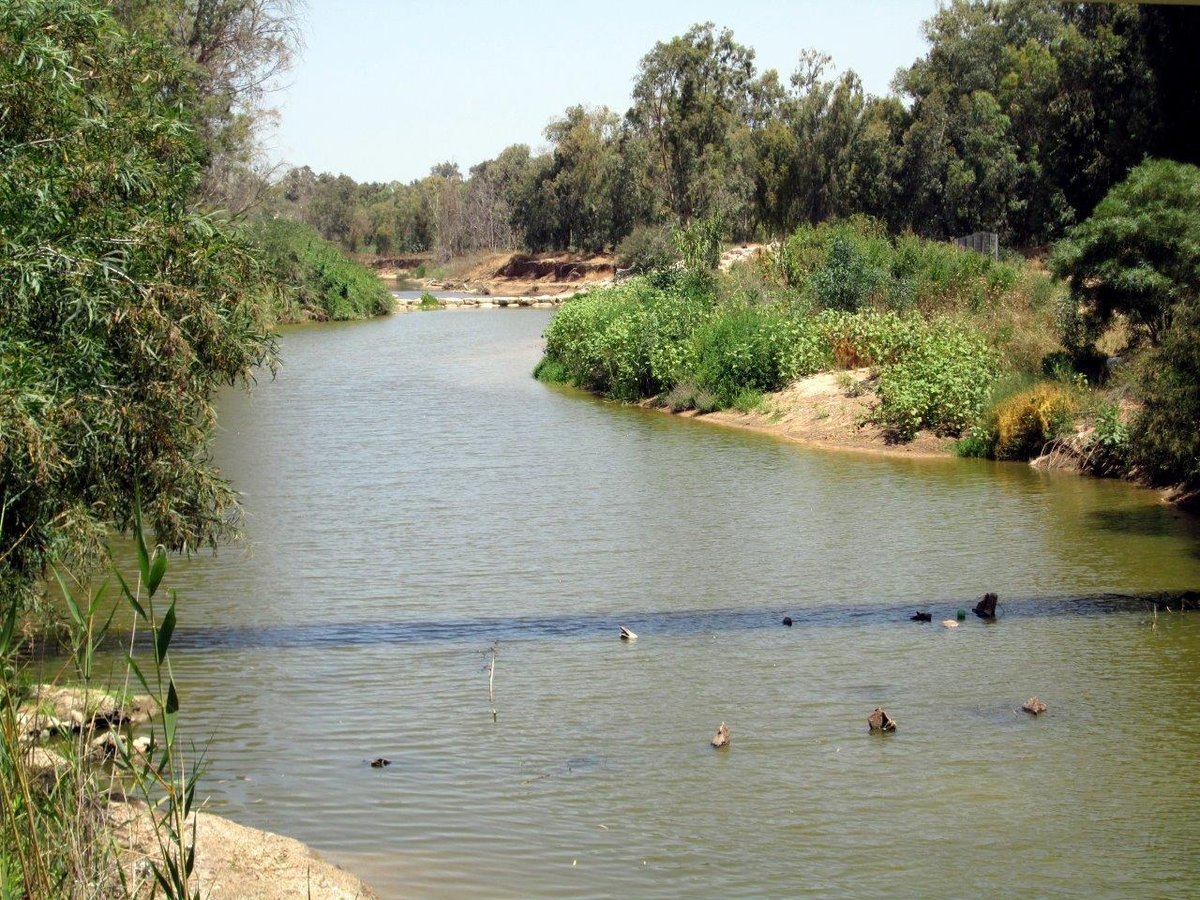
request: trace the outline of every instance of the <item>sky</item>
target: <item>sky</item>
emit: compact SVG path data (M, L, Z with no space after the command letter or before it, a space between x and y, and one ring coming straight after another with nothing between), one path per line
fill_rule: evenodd
M573 104L606 105L622 114L628 107L639 60L657 43L682 34L694 23L708 21L732 30L737 41L754 49L759 72L774 67L787 80L804 48L814 48L831 56L838 71L855 69L869 93L886 94L894 73L926 52L920 24L937 10L937 0L738 0L734 2L598 0L583 3L528 0L389 0L309 0L304 17L304 47L285 84L269 98L279 114L278 128L267 144L273 159L286 165L308 165L318 172L346 173L358 181L413 181L444 160L458 163L463 171L517 142L545 148L544 127Z

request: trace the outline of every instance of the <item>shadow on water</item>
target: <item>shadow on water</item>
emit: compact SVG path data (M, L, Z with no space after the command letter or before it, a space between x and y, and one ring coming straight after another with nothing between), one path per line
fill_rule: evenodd
M1189 518L1186 513L1166 507L1139 507L1128 509L1109 509L1093 510L1087 514L1087 522L1091 527L1101 531L1119 534L1131 534L1155 537L1178 534L1180 520Z
M900 606L868 603L846 604L792 612L782 607L651 612L607 615L565 615L407 621L370 621L254 626L220 626L193 628L176 632L173 648L195 650L218 649L331 647L449 642L477 643L501 640L573 639L602 634L615 636L621 624L648 635L683 636L702 633L781 628L782 616L790 614L796 628L854 627L863 625L906 624L915 609L932 610L936 621L972 604L958 599ZM1141 593L1079 597L1015 598L1001 602L1000 617L1031 617L1102 614L1148 610L1194 611L1200 608L1200 591Z

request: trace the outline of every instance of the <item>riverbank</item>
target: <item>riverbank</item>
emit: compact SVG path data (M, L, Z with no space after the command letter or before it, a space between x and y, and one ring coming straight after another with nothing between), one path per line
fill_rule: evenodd
M188 829L195 835L195 864L192 887L209 900L287 900L298 897L310 897L322 900L372 900L379 896L358 877L331 863L302 842L274 833L242 825L217 815L201 811L189 817ZM149 861L159 857L157 841L148 809L142 802L113 802L109 809L110 820L124 848L121 863L131 884L145 881L149 872Z
M954 439L939 436L927 431L918 432L910 441L896 442L888 431L872 420L871 413L879 401L872 389L876 379L868 367L851 370L819 373L796 381L781 391L767 394L758 406L748 411L729 409L703 413L693 409L675 412L652 401L644 401L641 405L675 415L723 426L760 432L798 443L838 450L854 451L910 458L945 458L954 456Z

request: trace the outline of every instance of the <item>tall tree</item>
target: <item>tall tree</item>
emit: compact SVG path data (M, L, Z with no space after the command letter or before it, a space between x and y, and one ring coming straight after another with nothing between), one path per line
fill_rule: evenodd
M640 62L629 119L650 145L653 176L672 213L682 220L716 211L722 201L720 190L724 176L737 174L739 156L734 134L749 120L755 71L753 50L735 42L729 29L717 31L711 22L693 26L684 35L656 45Z

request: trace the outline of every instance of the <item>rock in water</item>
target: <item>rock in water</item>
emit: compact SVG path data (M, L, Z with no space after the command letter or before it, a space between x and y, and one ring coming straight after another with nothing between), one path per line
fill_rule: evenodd
M782 624L787 627L792 627L793 621L790 616L785 616L782 621Z
M620 627L620 638L624 641L637 641L637 634L633 632L622 624Z
M1047 705L1036 696L1032 696L1023 704L1022 709L1036 716L1046 712L1048 708Z
M723 721L719 726L715 735L711 742L712 746L716 748L727 747L730 743L730 730Z
M376 768L383 768L391 765L391 761L388 759L380 757L375 759L370 762L371 767Z
M868 716L869 730L890 732L895 730L896 724L895 720L891 719L885 711L881 708L877 708Z
M946 619L941 622L943 627L953 629L959 627L959 621L952 619Z
M910 617L912 621L925 622L932 622L932 614L928 612L923 612L919 611Z
M979 617L985 619L994 619L996 616L996 605L998 601L998 596L994 593L989 592L983 596L973 609L974 614Z

